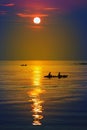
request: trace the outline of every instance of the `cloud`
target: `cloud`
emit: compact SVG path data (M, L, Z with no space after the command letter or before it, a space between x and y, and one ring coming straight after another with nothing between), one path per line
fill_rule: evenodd
M35 16L42 17L47 17L49 15L45 14L29 14L21 13L17 13L17 16L24 18L33 17L37 17Z
M15 4L13 3L9 3L7 4L0 4L0 6L11 7L15 6Z
M48 7L49 8L44 8L44 10L51 11L55 11L60 10L60 8L56 8Z
M0 11L0 15L4 15L7 14L7 11Z

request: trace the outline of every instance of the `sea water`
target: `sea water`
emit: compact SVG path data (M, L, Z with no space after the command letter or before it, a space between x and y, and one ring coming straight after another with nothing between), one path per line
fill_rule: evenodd
M82 64L78 64L82 62L80 61L0 61L0 130L87 130L87 65ZM59 72L64 75L68 75L68 77L66 78L45 78L43 77L49 73L50 71L52 75L58 75Z

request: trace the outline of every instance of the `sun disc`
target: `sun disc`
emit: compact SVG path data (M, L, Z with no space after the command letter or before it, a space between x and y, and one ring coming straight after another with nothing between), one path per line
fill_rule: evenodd
M34 23L36 24L40 24L41 20L39 17L35 17L33 20Z

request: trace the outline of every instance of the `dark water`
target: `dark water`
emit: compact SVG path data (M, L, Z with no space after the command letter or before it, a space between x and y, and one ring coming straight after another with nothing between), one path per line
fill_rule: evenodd
M2 61L4 62L0 62L0 130L42 130L87 130L87 65L79 64L78 65L76 61L69 62L65 61L12 61L14 62L6 61ZM56 78L48 79L44 78L44 75L47 75L51 71L53 75L57 75L59 71L63 74L68 74L68 78L60 79ZM21 66L21 64L27 64L27 66Z

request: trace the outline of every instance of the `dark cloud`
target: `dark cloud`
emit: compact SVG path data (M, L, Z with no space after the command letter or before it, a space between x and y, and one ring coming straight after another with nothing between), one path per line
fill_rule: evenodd
M9 12L6 11L0 11L0 15L5 15Z
M17 16L24 18L26 18L33 17L33 18L37 16L40 17L47 17L49 15L45 14L29 14L21 13L17 13Z
M0 4L0 6L11 7L15 6L15 4L13 3L9 3L7 4Z

